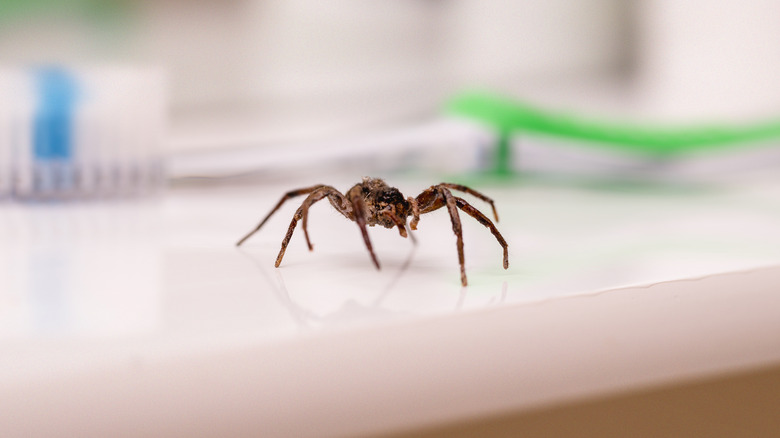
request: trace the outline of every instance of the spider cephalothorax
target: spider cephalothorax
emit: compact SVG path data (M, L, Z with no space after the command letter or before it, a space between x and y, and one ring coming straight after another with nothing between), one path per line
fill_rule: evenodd
M343 194L331 186L317 185L287 192L276 205L257 226L236 244L240 245L261 228L271 216L287 200L304 194L308 195L293 217L275 263L277 268L280 264L298 221L302 221L303 232L309 249L313 249L308 235L307 226L308 210L314 203L327 197L332 206L345 217L357 223L361 231L364 241L374 264L379 269L380 265L374 253L367 231L367 226L381 225L387 228L397 227L401 236L407 237L407 217L413 216L409 228L415 230L422 214L446 207L451 219L453 231L456 235L462 285L467 286L464 259L462 232L458 209L471 216L489 229L503 248L503 268L508 269L508 245L491 220L463 199L453 195L450 190L456 190L471 194L490 204L496 221L498 217L492 199L466 186L448 183L437 184L425 190L415 198L405 198L398 189L388 186L382 179L365 177L362 182L355 185Z
M381 225L387 228L392 228L396 226L405 233L406 218L412 213L412 199L406 200L401 192L396 188L388 186L384 181L380 179L364 178L363 182L354 186L347 192L346 197L350 200L353 194L362 196L362 201L365 208L366 224L370 226L377 225Z

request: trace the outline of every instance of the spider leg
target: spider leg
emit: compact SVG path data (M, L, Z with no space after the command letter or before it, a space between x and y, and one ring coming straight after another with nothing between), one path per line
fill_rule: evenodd
M494 201L490 198L481 193L466 186L450 183L442 183L438 185L438 186L460 191L470 194L490 204L496 222L499 222L497 211L494 204Z
M401 236L405 238L411 236L412 242L416 244L416 240L414 235L407 233L406 226L403 220L396 215L393 207L387 206L381 213L385 215L392 220L397 227Z
M412 208L412 221L410 222L410 226L411 230L416 230L420 219L420 210L419 205L416 198L410 197L406 199L410 204Z
M467 286L467 279L465 271L465 265L463 245L462 228L457 208L457 203L454 197L447 187L437 187L438 193L443 197L450 215L453 231L457 238L457 247L460 269L462 286Z
M388 217L395 224L399 231L399 234L406 239L407 235L404 222L395 214L395 210L393 206L386 206L380 213Z
M238 247L254 234L261 229L261 228L269 219L284 203L286 201L290 199L301 195L310 193L324 186L320 184L311 187L303 188L291 191L284 194L280 200L276 205L256 227L236 243Z
M489 228L492 233L503 248L503 265L504 269L508 269L508 244L493 223L482 213L463 199L455 196L456 205L462 210L474 218L487 228Z
M344 196L337 190L330 186L322 186L314 191L306 198L301 206L302 212L302 226L306 242L309 249L311 252L313 250L313 246L310 241L307 225L308 211L311 206L315 203L326 197L333 197L338 198Z
M410 227L412 230L416 230L421 214L428 213L443 207L447 204L444 199L438 192L435 187L428 188L415 198L409 197L408 200L412 207L412 214L413 218L410 223ZM421 203L423 207L420 207Z
M289 226L286 234L282 242L280 251L276 259L275 263L275 267L279 267L285 253L288 245L298 221L302 217L303 213L302 212L303 208L301 205L298 209L294 215L292 220Z
M337 190L329 186L322 186L312 191L309 195L298 209L294 215L284 239L283 239L280 251L275 262L275 267L279 267L298 221L301 220L303 221L302 225L308 248L311 251L313 247L309 239L308 233L306 225L308 210L314 203L328 196L343 197Z
M371 258L377 269L381 269L379 263L376 257L368 234L365 215L365 205L360 192L356 191L348 194L353 208L354 219L357 223L361 231L362 236Z
M425 214L439 209L446 205L445 199L437 186L433 186L420 193L416 198L413 207L413 216L414 214L414 207L417 206L418 222L419 220L419 215Z

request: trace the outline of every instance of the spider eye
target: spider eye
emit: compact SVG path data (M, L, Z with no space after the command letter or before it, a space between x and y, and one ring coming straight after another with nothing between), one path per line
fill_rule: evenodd
M395 204L399 199L403 199L400 193L397 189L391 189L393 188L380 192L377 200L385 205L390 204Z

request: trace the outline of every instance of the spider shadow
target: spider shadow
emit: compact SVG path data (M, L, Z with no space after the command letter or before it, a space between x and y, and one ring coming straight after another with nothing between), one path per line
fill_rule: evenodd
M495 297L491 297L487 304L492 306L505 303L506 301L508 290L508 282L504 281L501 288L501 292L496 303ZM459 295L458 300L455 306L455 310L461 310L463 308L467 294L468 287L463 286L461 289Z
M237 250L252 263L260 272L278 300L286 309L293 319L301 328L308 329L325 326L336 325L373 318L391 318L395 316L400 316L406 313L393 311L383 308L382 303L395 289L400 280L408 270L417 250L413 244L404 260L390 280L369 304L363 304L354 299L346 299L336 311L320 314L312 310L304 303L292 297L295 295L290 292L284 279L283 269L276 268L273 276L268 272L268 268L257 258L240 248Z

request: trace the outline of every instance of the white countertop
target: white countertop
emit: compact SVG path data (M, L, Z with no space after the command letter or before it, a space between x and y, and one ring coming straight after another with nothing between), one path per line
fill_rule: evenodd
M73 204L0 204L0 394L0 421L10 436L205 435L332 436L385 432L546 405L552 403L779 363L780 359L780 267L780 197L774 184L731 186L620 185L580 188L564 184L518 183L475 187L494 198L502 219L498 225L510 245L510 270L501 270L501 249L487 230L463 216L469 288L460 287L454 238L445 211L422 216L415 246L392 230L369 229L382 270L373 269L356 226L321 204L312 209L309 229L316 249L309 254L298 229L280 269L272 265L295 205L285 206L263 231L238 250L232 244L256 223L287 189L324 182L346 190L357 178L332 181L301 181L245 187L175 188L156 200ZM407 195L414 195L436 181L400 177L392 181Z

